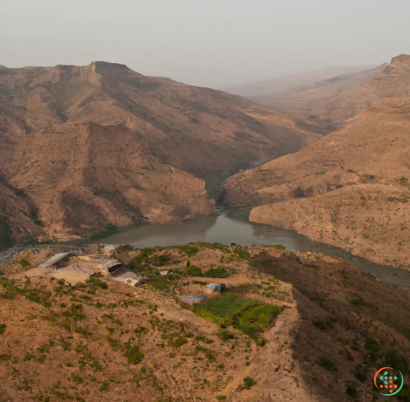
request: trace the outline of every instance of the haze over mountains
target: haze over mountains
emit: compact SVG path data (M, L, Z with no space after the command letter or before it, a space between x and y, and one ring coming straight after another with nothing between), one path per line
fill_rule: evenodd
M379 66L368 70L335 76L324 80L312 82L301 86L297 86L285 91L280 91L264 95L250 97L249 99L257 103L282 110L307 109L311 108L314 104L328 100L351 88L360 84L366 80L382 72L389 64L383 64Z
M333 66L322 69L294 74L270 80L250 82L222 87L220 89L229 93L239 95L248 98L254 98L268 96L274 93L287 90L293 88L303 85L332 78L337 76L356 73L368 70L374 67L370 66Z
M210 188L217 182L243 168L259 165L275 157L299 150L318 137L302 120L292 118L289 114L257 105L239 97L208 89L188 86L169 79L146 77L129 69L123 65L97 62L85 67L61 66L42 68L0 69L0 172L4 189L1 193L2 243L8 244L44 233L46 237L55 240L65 240L88 235L102 229L108 223L120 226L141 222L169 223L213 212L213 205L207 198L204 179Z
M314 239L341 247L374 261L408 267L410 263L407 251L410 238L410 229L406 223L410 218L409 191L410 165L408 156L410 151L410 56L401 55L394 58L388 68L372 78L315 107L317 115L312 121L342 128L300 151L274 160L260 167L240 173L228 179L224 184L224 202L230 205L254 206L250 218L254 222L266 223L295 230Z

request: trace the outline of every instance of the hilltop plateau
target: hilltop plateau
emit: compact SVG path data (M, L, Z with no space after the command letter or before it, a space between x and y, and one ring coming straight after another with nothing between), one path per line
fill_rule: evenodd
M55 253L50 246L26 250L7 266L1 279L0 308L0 398L2 402L75 400L84 402L142 400L151 402L214 401L242 402L257 401L326 401L377 400L377 393L373 385L373 373L383 365L392 365L409 378L410 332L408 327L410 307L409 293L386 284L346 262L319 254L288 252L282 246L244 247L232 245L193 243L176 247L135 250L129 246L120 247L111 257L96 256L94 247L68 255L65 265L87 270L113 258L125 264L127 270L145 278L145 284L135 287L119 282L115 275L96 273L72 285L60 258L54 267L43 263ZM224 283L226 292L210 292L206 285L212 282ZM181 300L181 296L203 295L203 300L194 304ZM401 401L408 401L409 389L407 385L401 394Z

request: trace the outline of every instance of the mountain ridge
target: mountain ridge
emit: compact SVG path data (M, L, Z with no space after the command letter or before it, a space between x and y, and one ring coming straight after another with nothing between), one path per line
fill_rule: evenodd
M242 98L206 88L193 87L165 78L143 76L124 65L104 62L94 62L87 66L32 67L0 70L0 173L7 183L25 192L43 225L20 225L1 209L0 216L12 230L15 239L37 237L43 232L42 238L61 241L88 236L103 229L106 224L121 226L144 222L169 223L214 212L213 201L208 199L205 183L211 189L218 180L247 167L258 165L270 159L302 148L320 137L299 119L294 119L291 115L252 103ZM23 209L30 216L29 207L14 209L17 216ZM82 217L75 217L75 204Z

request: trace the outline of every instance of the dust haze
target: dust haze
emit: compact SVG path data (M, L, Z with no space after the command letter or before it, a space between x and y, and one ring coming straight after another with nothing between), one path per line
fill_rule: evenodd
M286 2L274 0L229 0L224 1L154 0L149 1L121 0L115 2L106 0L69 1L36 0L3 0L0 16L0 64L9 67L38 66L53 66L58 64L85 65L98 60L122 63L145 75L164 76L190 84L219 88L243 82L274 79L281 76L320 69L330 66L375 66L388 61L396 55L409 52L410 25L406 21L410 11L410 3L402 0L383 2L366 0L358 1L331 2L324 0L291 0Z

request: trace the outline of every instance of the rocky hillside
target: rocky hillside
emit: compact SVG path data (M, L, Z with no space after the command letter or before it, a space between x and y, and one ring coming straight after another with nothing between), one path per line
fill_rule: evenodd
M299 73L285 76L271 80L249 82L221 88L222 90L232 94L236 94L245 97L249 99L259 97L268 97L275 93L289 90L293 88L319 81L327 80L333 77L344 75L357 73L363 71L369 70L372 66L332 66L320 70L306 71Z
M409 378L410 332L408 327L410 307L409 293L386 284L348 263L318 254L287 252L282 246L256 247L199 243L169 248L135 250L124 246L114 255L138 274L147 278L147 283L137 288L106 278L93 276L73 286L67 281L44 274L30 264L39 263L53 254L52 249L28 250L15 260L26 260L19 271L1 277L0 309L0 402L73 400L82 402L142 400L150 402L173 402L189 400L238 402L325 401L377 400L378 394L373 386L373 373L385 364L403 371L406 384ZM206 283L217 281L227 285L227 293L206 293ZM195 305L182 301L179 295L207 294L207 299ZM89 264L96 256L71 257L79 264ZM407 402L410 389L407 385L400 396ZM61 279L62 267L56 267L53 275ZM395 305L395 314L391 314L391 305Z
M295 111L298 116L305 119L308 123L321 128L327 132L332 132L344 126L350 118L362 111L387 99L406 97L410 97L410 56L404 54L393 58L389 66L384 71L365 81L361 84L353 87L335 96L328 100L326 99L320 102L316 102L311 106Z
M266 95L251 97L251 100L264 105L282 110L295 110L296 115L299 109L312 109L318 103L322 103L335 97L340 95L341 93L362 83L368 79L384 71L389 64L383 64L383 65L367 70L342 75L338 75L324 80L313 82L300 86Z
M108 224L123 226L142 221L157 222L172 222L211 212L213 207L208 201L204 179L210 189L219 180L243 168L259 164L281 155L301 149L317 137L300 120L296 121L286 114L254 104L239 97L208 89L187 86L169 79L146 77L129 69L123 65L97 62L85 67L65 66L12 69L0 67L0 174L5 184L17 190L18 202L11 203L8 195L0 192L0 205L10 205L0 208L1 229L0 238L10 236L13 242L43 233L43 238L54 240L66 240L80 236L84 237L103 229ZM10 214L11 207L17 212Z
M224 184L224 192L222 198L226 204L240 206L255 206L250 215L252 221L293 229L316 240L335 245L372 260L397 266L410 266L406 250L410 240L410 231L406 223L410 214L410 191L409 187L410 167L407 156L410 151L409 133L410 129L410 97L403 97L384 101L360 113L350 121L345 128L328 135L314 144L294 154L283 157L256 168L231 177ZM399 94L406 94L410 89L404 75ZM395 58L389 70L395 71L399 58Z

